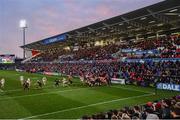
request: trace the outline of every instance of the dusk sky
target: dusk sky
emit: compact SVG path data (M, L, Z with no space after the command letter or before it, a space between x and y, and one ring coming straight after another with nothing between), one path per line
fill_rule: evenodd
M48 37L58 34L87 25L109 18L140 8L159 2L164 0L0 0L0 54L14 54L22 58L22 50L18 47L22 45L22 31L19 27L19 19L26 19L28 24L27 34L26 39L26 43L30 43Z

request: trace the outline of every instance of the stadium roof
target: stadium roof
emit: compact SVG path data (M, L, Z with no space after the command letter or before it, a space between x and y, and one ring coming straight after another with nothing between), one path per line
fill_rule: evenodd
M20 47L24 48L42 50L47 49L49 45L50 46L60 46L71 45L80 42L87 42L105 39L110 38L115 38L118 40L123 38L134 37L138 36L141 37L148 34L153 34L160 33L164 31L166 31L175 30L180 28L180 0L166 0L150 6L148 6L140 9L124 14L108 19L99 22L80 28L64 33L44 39L43 39L39 41L28 44ZM65 34L66 38L65 42L64 40L52 43L53 44L44 44L44 41L50 40L52 41L64 37Z

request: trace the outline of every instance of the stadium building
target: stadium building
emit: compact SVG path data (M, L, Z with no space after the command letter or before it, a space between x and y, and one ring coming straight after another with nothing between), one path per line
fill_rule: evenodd
M179 12L179 1L175 0L167 0L141 9L140 9L121 15L105 20L77 29L64 33L58 35L43 39L39 41L22 46L23 49L26 49L27 57L27 61L32 58L34 59L42 57L44 53L47 56L53 54L53 59L47 62L51 62L54 60L58 60L58 58L65 53L69 52L69 53L80 50L92 48L98 46L105 46L113 44L121 45L135 46L140 43L145 42L149 42L153 39L158 39L164 36L179 34L179 17L180 19ZM34 58L37 54L38 56Z
M5 104L10 106L10 108L16 108L16 110L4 109L0 110L0 118L21 119L81 119L85 120L108 119L179 119L180 117L180 53L180 0L164 0L164 1L127 13L105 20L80 28L60 34L21 46L26 52L26 58L20 63L16 65L16 71L0 71L0 89L4 96L0 96L0 101L4 101L0 108L5 108ZM8 78L7 83L10 82L8 87L4 86L4 80ZM21 84L13 80L20 78ZM16 90L11 90L15 86ZM22 86L25 91L21 91ZM25 77L25 82L23 81Z

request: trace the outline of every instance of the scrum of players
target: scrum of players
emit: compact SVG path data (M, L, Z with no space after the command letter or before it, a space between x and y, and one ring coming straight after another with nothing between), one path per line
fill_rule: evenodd
M79 79L80 77L81 82L85 85L87 85L91 87L96 86L107 85L111 85L111 81L108 75L108 74L99 75L88 72L88 73L85 74L81 73Z

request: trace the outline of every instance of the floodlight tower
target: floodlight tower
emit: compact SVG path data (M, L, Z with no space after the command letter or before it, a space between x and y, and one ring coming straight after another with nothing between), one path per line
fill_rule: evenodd
M23 47L25 44L25 34L26 36L25 31L27 27L27 23L25 19L21 19L23 20L20 20L19 25L20 29L21 27L23 31ZM25 48L23 48L23 59L25 59Z

